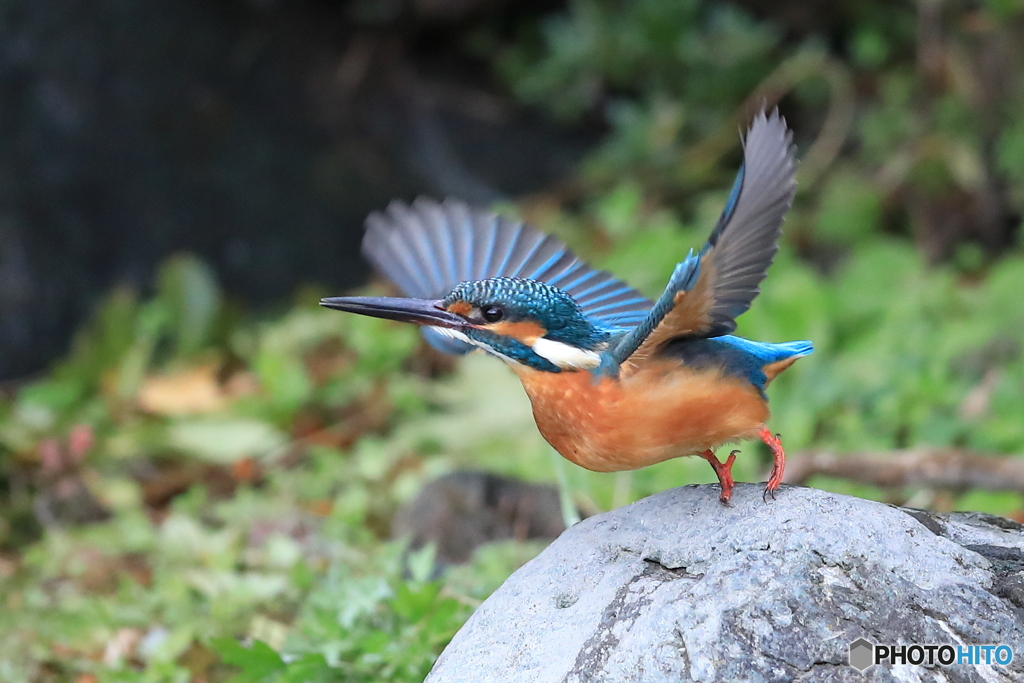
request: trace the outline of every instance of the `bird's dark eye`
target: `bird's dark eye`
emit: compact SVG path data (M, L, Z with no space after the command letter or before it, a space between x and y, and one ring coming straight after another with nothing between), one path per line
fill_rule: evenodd
M493 305L482 307L481 311L481 315L486 322L493 323L500 321L504 316L504 311L501 307Z

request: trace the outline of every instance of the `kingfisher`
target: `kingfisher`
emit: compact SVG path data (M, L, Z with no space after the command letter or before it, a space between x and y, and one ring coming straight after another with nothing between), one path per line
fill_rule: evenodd
M721 461L714 450L727 443L760 438L773 453L773 466L762 497L774 496L784 476L785 455L780 436L769 431L766 388L778 374L814 349L810 341L763 343L733 335L737 317L749 308L777 251L782 223L796 193L793 135L777 110L758 112L742 140L743 161L723 211L706 244L676 265L663 293L653 302L614 276L583 263L561 241L523 224L451 199L440 202L420 197L410 205L396 201L368 218L362 251L407 297L338 297L321 299L321 305L342 311L417 324L429 344L451 355L481 349L505 361L516 372L530 400L538 431L564 458L597 472L633 470L677 457L695 455L709 461L719 479L721 503L728 504L734 484L732 469L738 450Z

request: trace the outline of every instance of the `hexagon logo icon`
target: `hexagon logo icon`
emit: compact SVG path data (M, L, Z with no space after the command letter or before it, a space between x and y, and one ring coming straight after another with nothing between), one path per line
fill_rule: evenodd
M849 644L849 665L862 672L873 664L874 645L869 641L863 638L860 638Z

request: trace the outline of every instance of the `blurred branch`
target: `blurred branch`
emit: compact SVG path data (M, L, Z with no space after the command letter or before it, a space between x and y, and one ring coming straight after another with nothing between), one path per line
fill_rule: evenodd
M854 118L856 100L851 76L846 66L840 61L822 52L808 50L799 53L785 61L760 84L733 116L726 120L716 133L690 149L680 167L694 173L703 173L733 146L737 130L745 127L751 114L763 107L772 107L803 80L818 77L824 79L830 90L830 102L821 131L802 159L798 173L801 189L811 186L838 154L848 135Z
M828 452L809 451L791 459L787 464L784 482L804 484L814 475L832 476L885 488L915 486L958 490L975 488L996 491L1024 491L1024 459L984 454L957 449L910 449L876 453L851 453L840 455Z
M938 91L946 79L946 51L943 45L942 14L940 0L917 0L917 55L918 69L926 83Z
M853 123L856 106L856 100L851 76L845 65L838 60L831 58L823 59L817 73L829 84L831 96L825 120L818 136L801 160L798 175L800 186L805 190L818 179L839 153L848 136Z

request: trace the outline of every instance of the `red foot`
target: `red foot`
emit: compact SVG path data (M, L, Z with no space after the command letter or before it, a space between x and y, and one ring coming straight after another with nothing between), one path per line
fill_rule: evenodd
M768 481L763 494L763 498L765 502L768 495L775 499L775 493L782 481L785 468L785 455L779 434L772 435L770 431L766 427L762 427L757 436L771 449L773 456L773 467Z
M712 450L708 449L698 455L708 461L714 469L719 481L721 488L720 503L728 505L731 497L731 492L734 485L734 481L731 472L731 468L739 451L732 451L724 464L718 459Z

